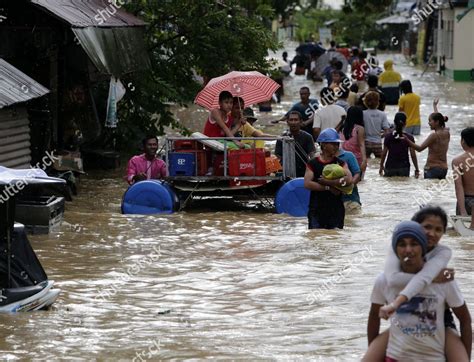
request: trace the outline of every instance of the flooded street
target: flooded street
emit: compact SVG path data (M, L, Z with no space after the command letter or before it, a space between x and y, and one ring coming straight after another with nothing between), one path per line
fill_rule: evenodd
M440 186L439 181L410 179L385 179L378 175L379 160L372 159L359 190L363 205L361 213L347 215L345 230L307 230L307 219L243 209L230 212L203 207L163 216L133 216L120 214L120 202L126 187L122 170L110 173L93 172L82 178L80 194L66 205L65 222L59 232L45 236L31 236L30 240L49 277L62 291L52 311L0 316L1 332L0 352L4 359L52 359L67 358L113 360L148 360L201 358L339 361L360 360L367 345L366 328L372 287L377 274L382 271L394 224L411 217L418 207L415 199L425 196L454 214L455 206L454 184ZM416 138L419 144L429 133L428 120L434 96L440 98L439 111L448 116L451 133L448 162L461 151L460 130L474 124L474 83L455 83L434 73L427 73L421 78L422 71L402 63L403 57L395 55L395 69L412 82L414 91L422 97L422 134ZM453 259L450 265L456 269L456 277L470 309L474 315L473 259L474 239L460 236L451 228L441 242L453 249ZM258 114L258 124L267 133L279 135L286 125L271 125L270 120L281 117L299 97L299 88L307 84L316 98L323 85L293 75L285 79L285 97L269 114ZM207 115L203 109L194 106L176 112L182 122L193 131L201 131ZM397 107L387 106L388 119L392 123ZM427 151L417 154L421 170L426 160ZM383 54L379 58L381 65L388 57ZM294 53L288 48L290 60Z

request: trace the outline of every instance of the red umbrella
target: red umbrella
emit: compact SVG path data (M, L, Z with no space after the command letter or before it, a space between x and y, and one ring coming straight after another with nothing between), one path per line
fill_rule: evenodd
M257 103L267 101L271 98L274 92L281 86L270 78L256 71L249 71L245 72L237 71L233 71L225 75L211 79L208 84L203 88L195 98L194 102L210 110L219 107L218 97L221 92L225 90L231 92L233 96L237 96L243 98L246 106Z

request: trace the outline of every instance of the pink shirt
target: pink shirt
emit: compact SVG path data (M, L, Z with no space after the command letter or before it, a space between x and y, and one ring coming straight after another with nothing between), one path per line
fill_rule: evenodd
M133 184L133 177L138 174L143 173L147 176L147 180L152 179L160 179L167 176L167 169L166 164L162 159L155 158L150 162L145 156L145 154L141 154L133 157L129 160L127 168L127 180L129 184Z
M359 166L361 166L362 162L362 156L360 147L358 141L358 132L362 127L362 126L355 124L351 134L351 138L348 140L346 140L344 135L343 132L339 132L340 138L343 142L344 141L342 144L342 148L343 150L352 152L355 156L358 162Z

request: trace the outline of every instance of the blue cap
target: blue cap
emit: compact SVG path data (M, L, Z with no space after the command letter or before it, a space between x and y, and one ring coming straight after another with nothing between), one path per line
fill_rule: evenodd
M427 243L428 245L427 237L425 231L422 226L418 223L413 221L403 221L396 226L392 237L392 246L395 253L397 256L397 249L396 251L397 244L399 240L405 237L411 237L415 239L419 243L422 248L422 255L424 256L427 251Z
M327 128L320 133L317 139L317 142L323 142L321 143L328 142L344 142L342 141L341 141L338 132L333 128Z

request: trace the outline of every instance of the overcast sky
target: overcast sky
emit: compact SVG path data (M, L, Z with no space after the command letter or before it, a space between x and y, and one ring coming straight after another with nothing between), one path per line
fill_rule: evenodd
M324 0L324 3L332 7L332 8L339 9L343 4L343 0Z

